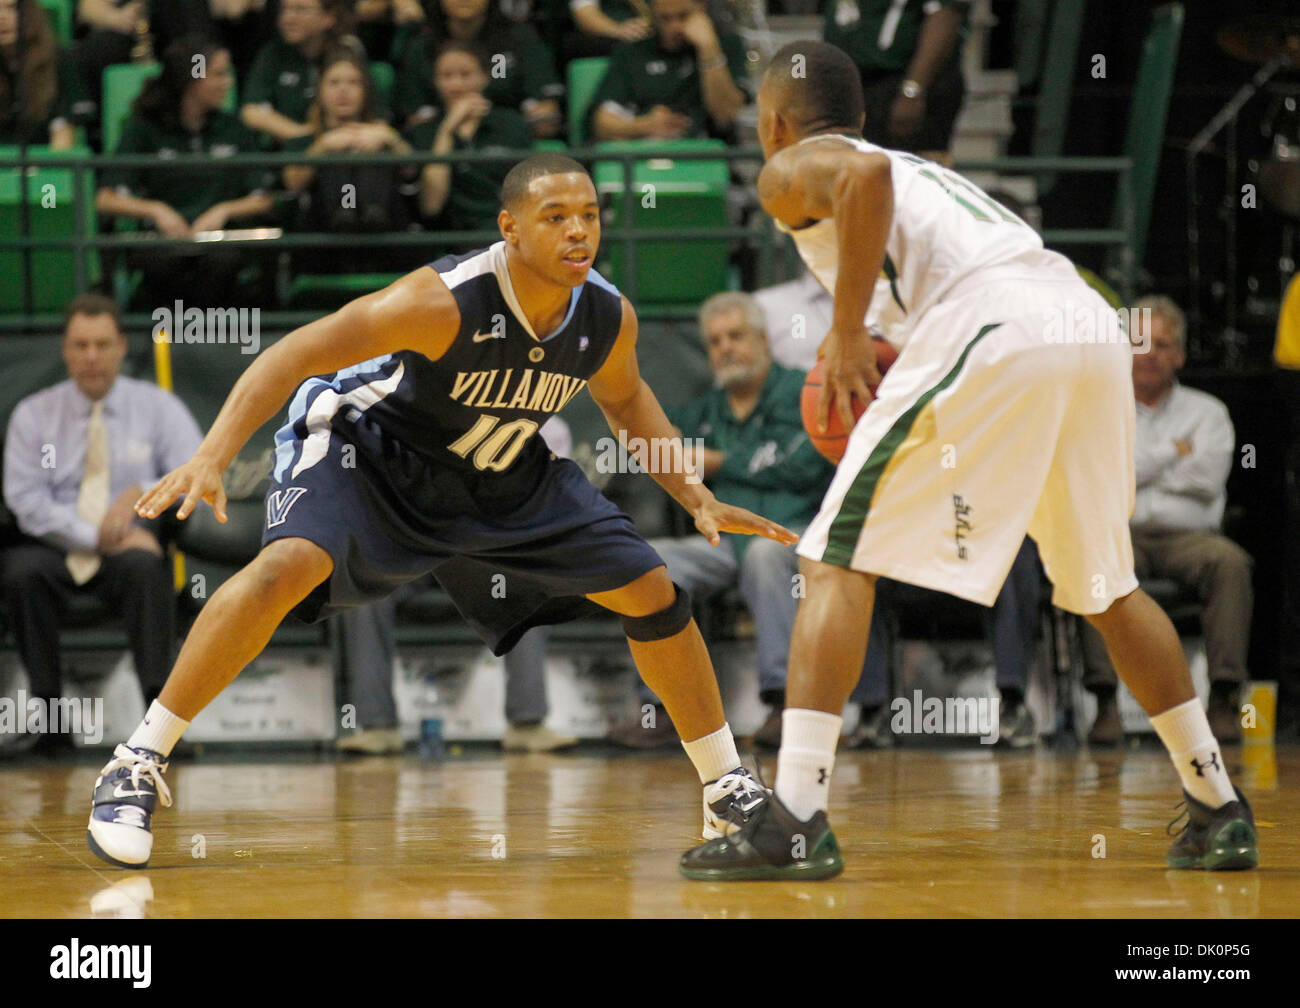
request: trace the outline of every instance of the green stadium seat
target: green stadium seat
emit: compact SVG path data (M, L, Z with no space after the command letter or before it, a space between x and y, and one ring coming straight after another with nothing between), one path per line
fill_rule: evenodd
M28 238L70 238L76 234L79 213L85 235L95 234L94 188L92 172L81 173L80 186L73 168L28 167L26 191ZM81 289L77 283L75 249L63 247L32 251L29 259L22 249L0 249L0 312L21 312L24 305L24 287L31 286L33 312L59 312ZM22 189L19 169L0 169L0 235L10 238L22 237L23 217L21 206ZM60 151L44 146L27 147L29 157L88 158L93 154L87 147ZM98 257L91 252L87 262L86 284L97 282L99 275ZM17 158L18 147L0 147L0 158Z
M575 146L582 145L587 140L586 119L591 103L608 67L609 59L604 57L574 59L569 63L567 73L568 130L570 143Z
M612 281L629 292L638 306L651 303L692 305L728 287L729 240L639 240L636 245L635 277L626 275L622 242L607 231L602 241L602 270ZM675 160L667 156L633 162L632 173L634 215L630 224L639 229L666 229L724 227L729 223L726 199L729 176L726 160ZM624 174L622 162L596 160L593 177L607 215L606 227L611 230L622 223ZM718 140L655 141L654 148L685 151L714 150L725 152L725 144ZM647 147L647 141L619 141L597 144L597 152L623 153Z
M39 4L48 14L58 45L62 47L70 45L73 39L74 7L75 0L39 0Z
M101 122L103 148L106 153L114 152L119 143L123 126L130 113L131 105L147 81L159 72L159 66L156 62L131 64L116 64L105 68L103 79Z
M301 274L294 277L290 285L288 300L292 308L303 308L336 309L349 301L387 286L401 277L401 273L342 273L338 274Z
M373 61L369 66L371 76L375 91L376 103L381 112L386 115L391 114L395 72L393 67L390 63L383 61Z

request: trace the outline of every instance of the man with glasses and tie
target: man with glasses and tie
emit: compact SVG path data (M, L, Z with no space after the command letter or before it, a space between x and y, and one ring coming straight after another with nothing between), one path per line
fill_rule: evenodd
M70 378L21 400L13 412L6 435L4 455L4 499L28 540L4 553L0 581L19 656L29 678L29 696L49 703L60 695L61 679L58 633L60 619L78 595L90 594L124 620L146 709L159 692L169 670L176 633L171 570L152 525L137 518L132 507L142 491L192 455L202 439L196 421L176 396L150 383L118 375L128 347L116 303L100 294L81 294L66 309L63 354ZM49 732L37 741L38 748L49 753L68 746L68 738Z

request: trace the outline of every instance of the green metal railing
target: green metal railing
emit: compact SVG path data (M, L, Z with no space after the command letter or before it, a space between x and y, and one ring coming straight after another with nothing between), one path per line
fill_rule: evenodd
M623 176L621 223L605 229L601 243L619 242L623 255L618 285L645 317L693 317L695 305L638 305L636 287L636 250L639 242L720 240L752 242L756 253L759 282L764 285L795 276L793 244L759 211L749 225L662 229L639 228L631 224L637 196L632 183L634 164L657 157L679 160L725 160L732 166L749 161L752 172L762 160L761 150L755 146L683 151L647 145L640 150L603 150L598 146L575 148L568 152L581 162L620 162ZM1124 300L1133 298L1136 267L1133 255L1135 220L1131 179L1134 163L1129 157L1008 157L956 163L956 170L1028 175L1048 171L1116 174L1120 227L1048 229L1041 233L1046 246L1062 249L1090 244L1118 248L1121 267L1115 281ZM219 171L294 165L422 165L430 163L516 163L536 150L457 153L440 156L429 153L324 155L313 157L290 153L251 153L215 160L201 155L181 155L167 161L178 169L201 167ZM0 250L73 249L77 289L85 290L90 273L89 258L93 252L122 253L133 249L194 246L192 239L171 239L148 233L98 234L86 225L93 215L77 212L75 233L67 237L0 237ZM363 235L288 233L273 239L227 240L221 244L268 251L337 246L342 238L350 248L484 244L500 239L496 230L477 231L436 231ZM73 170L75 193L93 193L93 173L115 168L157 168L160 160L154 155L99 155L77 158L53 155L0 156L0 173L25 167ZM62 321L60 313L0 309L0 331L58 331ZM289 329L319 317L320 311L262 310L262 324L272 329ZM20 169L19 215L39 213L28 204L29 172ZM150 316L136 313L124 316L129 329L148 325Z

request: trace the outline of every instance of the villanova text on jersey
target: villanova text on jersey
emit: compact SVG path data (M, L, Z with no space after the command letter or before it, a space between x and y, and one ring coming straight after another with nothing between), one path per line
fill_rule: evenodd
M604 363L614 345L622 324L622 299L617 289L594 270L571 292L568 312L557 331L544 339L536 338L516 298L508 275L504 241L485 249L432 262L455 298L460 312L460 326L453 344L437 362L411 349L387 355L303 383L290 405L288 422L277 436L275 478L290 480L325 457L331 429L343 431L362 423L437 465L466 473L499 474L523 481L534 478L537 466L550 455L543 441L534 435L547 418L572 400Z

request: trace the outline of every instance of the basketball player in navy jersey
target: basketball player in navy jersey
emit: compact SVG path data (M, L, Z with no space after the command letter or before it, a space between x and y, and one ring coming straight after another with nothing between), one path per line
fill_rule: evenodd
M673 446L673 464L645 467L693 517L698 530L717 546L720 532L758 534L789 544L796 535L748 511L718 502L687 466L662 408L637 371L635 312L614 286L591 268L600 238L599 208L592 181L577 161L546 153L515 165L505 180L499 224L504 241L469 255L445 258L290 334L262 354L239 380L195 456L140 498L137 513L156 517L181 496L180 519L205 500L226 520L221 474L249 437L292 395L288 421L278 434L262 550L256 559L215 593L198 618L156 703L99 775L88 830L88 844L100 858L123 867L145 867L152 848L151 819L158 802L172 803L163 775L171 749L192 719L256 656L291 609L308 620L376 600L410 580L432 571L465 618L497 655L506 652L531 626L568 620L598 605L621 615L637 668L667 707L704 786L704 837L719 837L765 793L740 765L706 648L691 616L690 602L628 519L588 482L573 462L553 457L535 432L547 418L587 386L618 436Z

